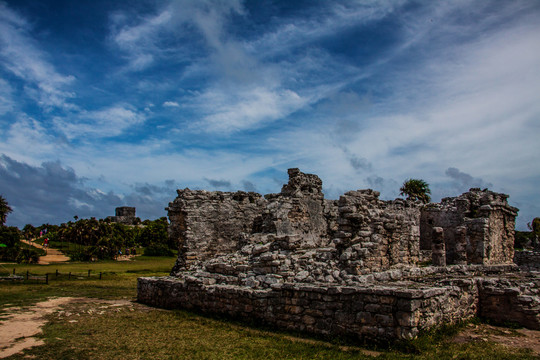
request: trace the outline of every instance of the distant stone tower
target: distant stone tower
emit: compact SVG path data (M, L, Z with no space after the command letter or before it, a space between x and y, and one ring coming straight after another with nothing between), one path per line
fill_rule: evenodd
M134 218L136 213L136 208L134 207L130 207L124 206L126 207L118 207L115 209L115 213L116 217L130 217Z
M119 223L126 225L134 225L136 222L136 208L134 207L129 207L126 206L122 207L117 207L115 210L115 216L111 216L107 217L107 220L111 220L109 221Z

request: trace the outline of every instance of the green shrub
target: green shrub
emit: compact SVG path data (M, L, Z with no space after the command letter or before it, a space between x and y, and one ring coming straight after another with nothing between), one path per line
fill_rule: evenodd
M16 227L12 227L0 226L0 244L4 244L8 247L15 247L19 246L20 239L21 235L19 229Z
M162 244L167 247L171 247L168 243L169 240L167 231L168 223L166 218L163 217L154 221L146 220L142 223L146 226L139 232L137 239L137 243L143 246L148 247L154 244Z
M28 263L26 264L38 263L39 259L39 252L36 250L28 248L21 248L17 255L16 260L17 263Z
M20 233L18 228L12 227L0 226L0 244L4 244L6 247L0 247L0 260L5 261L16 261L18 255L20 250Z
M16 261L17 257L19 253L19 247L10 247L6 248L0 248L0 260L3 261Z
M79 261L86 262L91 261L93 256L90 250L85 249L83 250L77 250L69 253L69 256L72 261Z
M514 244L515 249L529 249L533 247L534 246L533 241L534 243L534 236L533 232L519 231L515 231Z
M166 246L162 244L150 244L149 246L145 248L144 255L147 256L174 256L174 255L173 251Z

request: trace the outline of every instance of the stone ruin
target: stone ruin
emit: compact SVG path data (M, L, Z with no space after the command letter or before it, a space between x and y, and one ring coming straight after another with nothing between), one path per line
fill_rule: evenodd
M163 308L183 308L259 321L279 328L328 335L345 335L365 340L384 341L413 338L420 332L440 325L478 316L501 322L511 321L533 329L540 329L540 306L538 273L521 271L513 262L514 225L517 209L508 205L506 195L475 188L457 197L443 199L439 204L424 204L401 199L385 201L379 199L379 192L371 190L349 191L336 200L324 199L322 181L315 175L305 174L296 169L289 169L289 181L278 194L261 195L253 192L210 192L202 190L178 190L178 196L167 208L170 221L169 235L179 243L179 256L169 277L140 278L138 282L138 301Z
M129 207L125 206L123 207L117 207L115 210L115 216L108 216L106 219L107 221L127 225L135 225L138 220L136 216L136 207Z

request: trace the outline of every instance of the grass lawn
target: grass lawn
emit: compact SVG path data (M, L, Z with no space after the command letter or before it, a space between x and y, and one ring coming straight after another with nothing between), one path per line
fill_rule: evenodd
M54 273L57 268L60 273L78 273L84 276L89 269L94 273L103 272L103 279L81 277L75 280L56 280L52 277L49 285L41 284L0 283L0 319L6 316L6 308L17 306L27 307L51 297L70 297L83 298L66 305L59 311L47 316L48 322L43 329L43 338L45 345L32 348L8 358L13 359L35 358L40 359L373 359L375 354L381 359L521 359L534 358L529 352L522 350L509 350L489 342L454 343L449 340L460 327L452 326L423 336L413 341L397 344L390 348L368 353L357 343L338 340L327 341L302 335L279 332L238 322L204 316L187 311L157 309L134 303L136 295L136 281L139 276L167 275L172 267L175 258L161 258L139 257L135 261L125 262L104 261L95 263L69 263L54 265L5 265L0 270L16 268L16 273L30 272L36 274Z
M28 270L31 274L42 275L49 273L50 285L40 284L27 284L0 282L0 315L5 306L25 306L50 297L87 297L107 299L135 299L137 278L141 276L161 276L168 275L176 258L152 257L145 257L141 256L132 261L103 261L90 263L74 262L61 263L48 265L6 264L0 265L0 272L12 274L14 268L17 274L25 274ZM74 277L69 281L65 275L71 272ZM61 274L59 280L55 280L56 269ZM97 275L102 272L102 280L98 280ZM93 276L87 279L88 269Z

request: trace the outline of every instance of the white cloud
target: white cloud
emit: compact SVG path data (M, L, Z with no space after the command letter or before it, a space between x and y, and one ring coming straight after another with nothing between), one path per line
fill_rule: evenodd
M258 39L250 43L250 47L253 53L259 54L263 57L268 57L289 51L294 48L303 47L316 41L329 36L334 36L354 26L365 25L382 19L401 7L406 1L400 0L398 1L336 1L324 3L312 14L307 14L301 18L278 18L274 29L265 33Z
M85 209L93 210L94 208L95 207L86 202L79 201L78 199L71 197L69 198L68 199L68 203L70 207L72 207L77 210L87 208Z
M126 70L133 71L145 70L151 66L159 59L169 56L174 55L176 61L183 57L190 58L189 54L193 49L182 45L182 40L194 36L188 25L196 24L203 32L207 25L219 26L224 16L230 13L242 13L242 7L239 1L199 1L186 0L182 1L171 1L158 8L155 14L142 17L139 22L132 23L132 14L118 12L111 17L111 40L127 55L128 63ZM176 45L170 45L171 38Z
M139 24L132 27L123 27L114 37L114 39L119 46L126 49L131 49L136 46L137 43L155 35L155 33L159 31L160 28L169 23L172 18L172 14L169 10L165 10L156 15L146 18Z
M56 118L54 121L57 130L65 134L68 139L78 138L84 136L95 136L104 138L117 136L121 134L127 129L134 125L139 124L145 121L145 115L130 105L126 104L117 104L101 110L80 112L77 116L72 116L69 118Z
M60 142L42 126L42 124L36 120L27 116L21 115L4 130L0 130L0 134L2 138L0 145L0 154L4 154L31 164L37 164L48 159L55 158L64 144Z
M12 96L13 91L9 83L4 80L0 78L0 115L3 115L13 110L15 106L14 100Z
M292 112L302 107L307 101L292 90L272 90L259 87L229 94L220 91L208 92L202 95L197 101L203 104L211 104L212 113L204 117L203 122L197 125L210 132L225 132L225 133L253 128L255 126L259 126L263 123L282 118L288 115Z
M180 107L179 103L175 101L165 101L163 104L164 107Z
M119 29L115 30L112 38L114 42L127 56L129 61L127 66L128 70L137 71L145 69L153 64L160 50L156 43L162 29L170 23L172 16L171 12L166 9L155 15L144 18L140 23L134 26L124 26L117 23L113 23L113 27L119 27ZM112 21L123 22L127 18L123 16L117 17Z
M76 80L72 75L61 75L47 59L47 55L40 49L39 45L30 35L31 28L27 21L9 8L4 3L0 3L0 59L4 68L27 83L26 91L42 106L47 109L53 107L75 109L74 105L66 102L67 99L75 97L74 93L65 88Z

